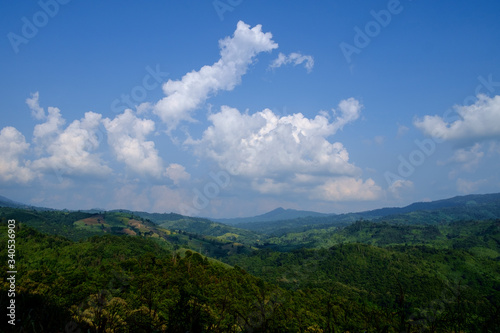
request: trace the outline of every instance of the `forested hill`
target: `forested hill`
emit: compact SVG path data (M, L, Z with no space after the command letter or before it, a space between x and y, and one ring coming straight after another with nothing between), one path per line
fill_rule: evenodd
M215 221L220 222L231 225L237 225L241 223L264 222L287 220L300 218L307 217L324 217L336 214L325 214L311 211L307 211L290 209L286 209L279 207L267 213L253 217L235 218L213 219Z
M500 219L475 219L471 217L493 214L498 207L494 200L473 200L468 199L461 205L413 211L370 220L344 221L342 226L330 224L301 227L307 230L273 236L244 230L205 219L172 214L154 214L126 211L41 211L8 207L0 208L0 244L6 244L9 236L7 220L16 219L15 240L17 325L14 332L198 332L500 332ZM4 246L0 250L0 269L7 271L8 248ZM6 279L0 285L0 295L5 295L10 287ZM4 319L0 324L0 332L10 332ZM8 297L0 297L0 307L7 308Z
M424 331L447 332L496 332L500 330L500 258L491 258L487 253L476 255L463 248L438 249L431 246L412 246L380 247L358 243L342 244L319 250L298 249L288 252L277 252L267 249L256 249L249 253L233 253L223 258L231 267L184 248L172 250L168 238L165 242L143 235L117 235L103 234L75 242L59 236L43 234L23 224L21 215L16 230L17 327L9 331L5 320L0 323L0 330L6 332L62 332L66 331L101 332L319 332L417 332ZM0 218L0 241L5 244L8 236L6 217ZM4 280L0 285L2 295L6 294L10 284ZM7 258L7 247L0 248L0 257ZM6 308L8 299L2 296L0 306ZM7 272L6 261L2 261L0 268Z
M360 220L383 221L396 223L415 224L423 223L432 224L462 220L479 220L500 218L500 193L491 194L459 196L453 198L429 202L414 203L405 207L399 208L385 208L362 212L324 216L310 217L305 217L286 220L263 222L251 222L241 223L237 225L240 228L251 230L257 232L276 235L281 235L292 232L298 232L308 230L314 228L324 228L334 226L346 226L356 221Z
M458 196L451 198L426 202L417 202L401 208L384 208L358 213L363 217L369 218L372 217L386 217L390 215L404 214L419 211L428 211L447 208L469 208L484 204L488 205L493 204L500 205L500 193L495 193L491 194L473 195Z

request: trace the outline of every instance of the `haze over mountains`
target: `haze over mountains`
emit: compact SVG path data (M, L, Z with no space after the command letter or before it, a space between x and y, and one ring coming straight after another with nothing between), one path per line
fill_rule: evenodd
M336 214L327 214L310 211L297 210L291 209L286 209L279 207L269 212L259 215L251 217L235 218L230 218L212 219L212 220L231 225L236 225L241 223L252 222L264 222L284 220L293 219L304 217L316 217L334 215Z
M369 219L381 217L389 215L410 213L414 211L467 206L479 205L494 202L500 202L500 193L494 193L492 194L474 194L426 202L416 202L403 207L389 207L366 211L358 212L354 212L343 214L337 214L333 213L329 214L315 212L290 209L285 209L280 207L264 214L250 217L238 218L231 218L213 219L211 220L233 225L251 222L267 222L294 219L308 217L329 217L336 216L340 219L344 219L350 217Z
M18 202L10 199L4 196L0 195L0 207L22 208L30 209L45 210L53 210L55 209L44 207L38 207Z
M404 207L389 207L366 211L341 214L325 214L317 212L278 208L264 214L251 217L224 219L216 219L184 216L176 213L153 213L118 209L107 212L115 212L128 213L151 221L166 228L217 236L221 236L227 233L231 234L244 232L244 230L271 235L283 235L287 233L322 228L346 226L358 220L381 221L408 224L417 224L421 223L434 224L459 220L481 219L491 219L500 218L500 192L490 194L474 194L427 202L417 202ZM28 209L41 211L54 209L31 206L16 202L0 195L0 207L6 207ZM100 214L107 211L98 209L81 210L81 212L93 214Z
M205 218L212 221L219 222L230 225L236 225L240 226L248 223L271 222L304 218L324 218L325 220L350 221L357 219L375 219L391 215L411 213L417 211L426 211L456 207L465 208L500 203L500 193L493 193L489 194L473 194L426 202L416 202L403 207L386 207L372 210L339 214L331 213L329 214L303 210L287 209L280 207L266 213L254 216L233 218ZM30 208L40 210L55 210L47 207L37 207L14 201L4 196L0 195L0 207L23 208ZM102 212L106 209L94 208L89 210L81 210L87 212ZM143 213L150 215L158 215L163 216L170 214L157 213ZM127 209L115 209L109 211L127 211L134 212ZM174 212L169 215L178 216L183 216Z

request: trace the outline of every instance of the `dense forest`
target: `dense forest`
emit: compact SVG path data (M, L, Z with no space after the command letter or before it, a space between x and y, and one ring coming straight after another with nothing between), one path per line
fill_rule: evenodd
M386 215L339 223L307 223L313 219L332 218L319 216L287 220L281 225L294 225L291 231L247 230L199 218L192 218L176 214L152 214L126 211L100 212L72 212L13 207L0 208L0 244L8 244L8 220L16 219L16 327L2 320L0 328L7 332L310 332L500 332L500 216L494 214L498 207L495 201L469 203L453 208L442 206L404 211L388 211ZM0 305L5 309L9 304L9 281L2 279ZM1 245L1 270L9 272L7 245Z

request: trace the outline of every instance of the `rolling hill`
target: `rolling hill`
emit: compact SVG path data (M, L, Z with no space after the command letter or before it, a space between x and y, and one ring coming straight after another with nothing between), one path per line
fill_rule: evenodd
M452 198L428 202L422 202L416 203L400 208L395 207L389 208L384 208L361 212L322 216L312 216L290 219L266 221L256 221L239 223L237 227L271 235L283 235L287 233L304 231L317 228L339 227L348 225L359 220L382 221L394 223L403 223L407 224L424 223L433 224L461 220L475 219L479 220L500 218L500 193L490 194L459 196Z
M68 331L68 323L84 331L163 332L207 331L264 332L410 332L423 331L498 332L500 319L500 218L490 218L498 215L498 195L459 197L432 203L417 203L406 207L330 216L305 216L288 220L242 223L237 225L269 226L277 236L261 234L205 219L173 214L155 214L125 210L111 211L42 211L33 209L9 207L0 207L0 239L6 244L9 234L6 220L16 219L16 263L19 267L16 282L19 287L19 317L25 331ZM280 209L266 216L271 218L288 213ZM7 258L7 247L2 247L0 257ZM2 292L9 289L5 280L0 286ZM1 298L0 305L5 307L7 298ZM1 269L7 270L5 259Z
M286 220L301 218L306 217L327 217L325 216L336 215L334 214L327 214L310 211L297 210L291 209L285 209L280 207L271 211L258 216L239 218L234 218L212 219L212 220L226 224L233 225L237 225L243 223L262 222L266 222Z

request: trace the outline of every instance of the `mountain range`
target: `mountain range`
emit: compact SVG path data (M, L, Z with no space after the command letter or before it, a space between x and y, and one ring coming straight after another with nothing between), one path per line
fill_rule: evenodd
M362 219L366 220L389 219L394 220L406 214L418 212L431 212L442 209L449 210L451 214L459 214L472 209L482 208L488 210L482 212L480 218L496 218L495 207L500 204L500 192L490 194L473 194L426 202L418 202L402 207L389 207L365 211L340 214L331 213L329 214L303 210L287 209L280 207L266 213L250 217L224 218L208 218L188 217L192 219L210 221L235 226L239 228L254 230L262 228L275 228L279 225L283 226L292 221L291 225L296 226L327 224L349 223ZM175 213L154 213L134 211L123 209L116 209L109 212L128 212L151 220L157 223L163 223L167 221L178 221L186 217ZM56 210L51 208L34 206L14 201L0 194L0 207L20 208L38 210ZM89 213L98 213L107 211L103 209L80 210ZM410 215L406 215L407 221Z
M432 224L457 220L500 218L500 192L492 194L474 194L427 202L417 202L404 207L390 207L360 212L340 214L322 214L318 213L310 214L304 211L283 210L291 215L295 212L300 216L289 218L281 218L285 214L279 214L280 210L276 213L271 212L266 214L240 219L229 219L229 222L240 228L270 234L282 235L286 233L304 231L308 229L335 226L345 226L359 220L395 222L407 224L418 223L427 223ZM224 223L229 223L222 220L218 220Z
M9 233L7 220L16 220L16 255L7 253L7 246L0 250L0 255L19 265L17 277L20 285L17 316L29 327L42 327L51 332L64 331L70 322L83 331L97 331L95 327L107 327L111 331L120 331L117 327L131 327L129 332L149 332L153 331L186 332L185 327L204 324L189 331L286 332L362 332L406 332L429 331L434 327L442 327L435 332L499 332L500 327L500 194L462 196L431 202L414 203L405 207L380 209L363 212L333 215L279 208L258 216L230 221L231 225L204 218L185 216L173 213L153 213L124 210L107 211L98 209L77 211L41 209L15 202L5 197L0 198L0 243L7 243ZM0 298L0 305L7 308L6 298ZM5 259L2 269L8 270Z
M296 210L292 209L286 209L279 207L269 212L259 215L251 217L232 218L228 218L212 219L214 221L220 222L225 224L234 225L243 223L260 222L267 222L274 221L287 220L305 217L323 217L332 215L336 214L328 214L320 213L312 211Z

